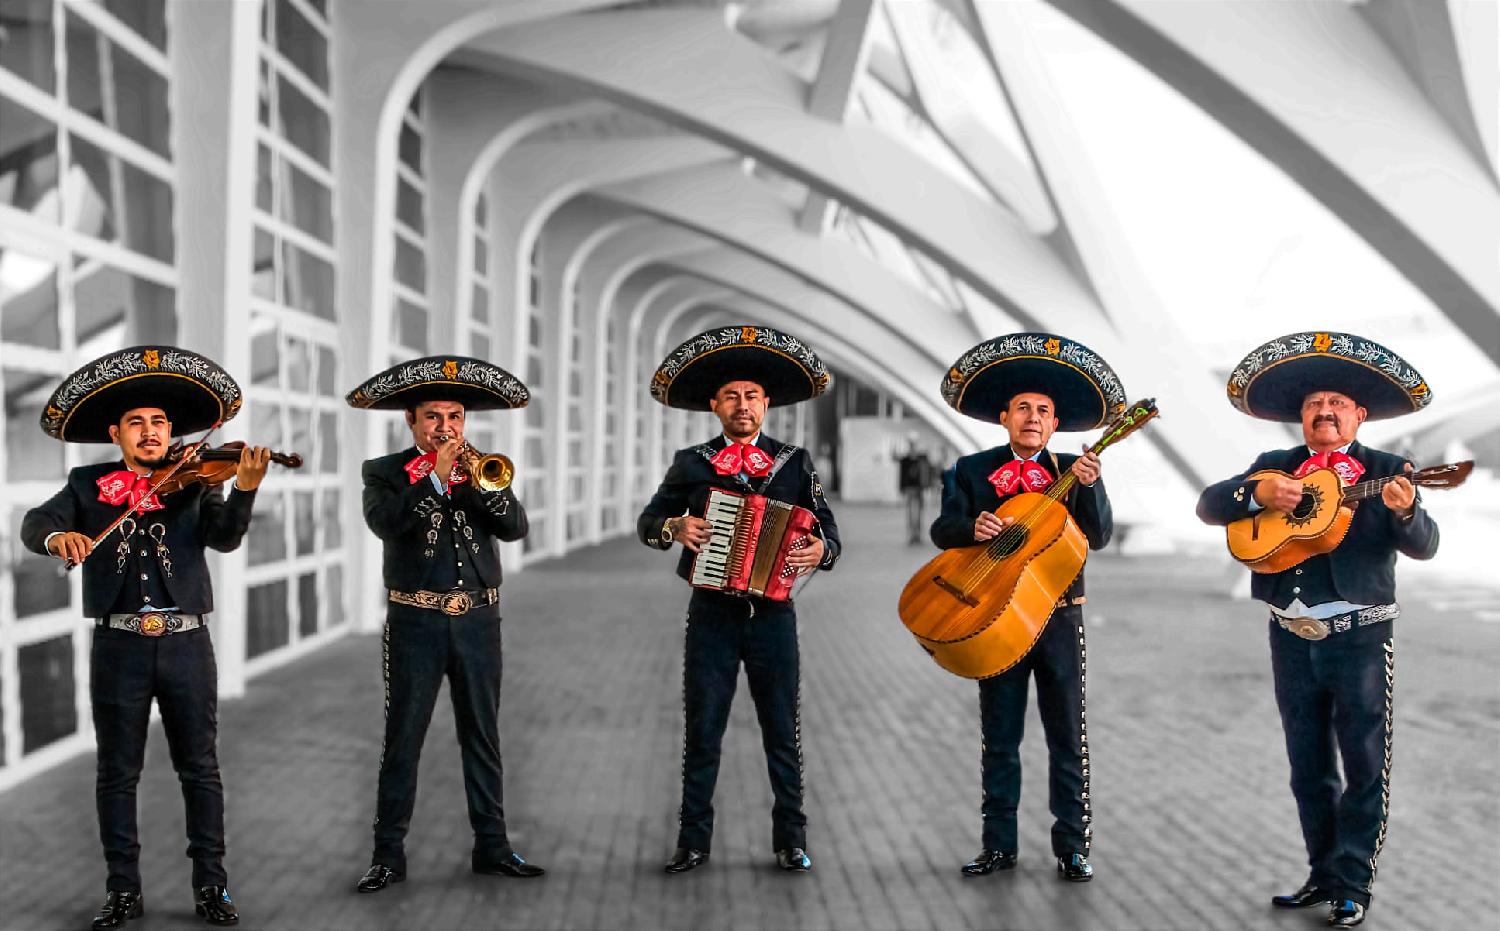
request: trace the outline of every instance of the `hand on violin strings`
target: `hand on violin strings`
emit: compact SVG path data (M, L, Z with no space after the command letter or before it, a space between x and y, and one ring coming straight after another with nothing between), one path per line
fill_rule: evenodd
M252 491L258 488L266 473L270 462L271 452L269 448L261 446L246 446L241 450L239 461L235 473L235 486L244 491Z

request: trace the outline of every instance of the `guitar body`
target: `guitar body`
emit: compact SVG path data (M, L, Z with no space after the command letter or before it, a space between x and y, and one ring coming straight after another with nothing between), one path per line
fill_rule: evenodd
M1291 514L1261 510L1250 517L1231 522L1226 528L1227 542L1231 555L1256 573L1276 573L1295 566L1313 556L1331 552L1343 541L1353 517L1353 509L1342 505L1343 486L1338 474L1331 469L1318 469L1299 479L1304 489L1302 502ZM1263 470L1249 475L1247 481L1274 476L1294 478L1289 474L1276 470Z
M1087 553L1087 541L1062 504L1042 494L1026 493L1007 499L994 513L1031 525L1010 552L997 559L988 555L989 543L947 550L930 561L909 581L900 598L897 610L904 624L942 667L965 678L984 679L1008 670L1034 647L1059 599L1081 572Z

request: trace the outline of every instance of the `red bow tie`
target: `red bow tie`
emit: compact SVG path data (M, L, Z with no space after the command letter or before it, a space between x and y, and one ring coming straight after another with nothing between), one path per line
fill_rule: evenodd
M1295 478L1301 478L1316 470L1328 468L1336 472L1344 485L1351 485L1357 482L1365 470L1364 466L1355 459L1342 452L1328 451L1310 457L1293 473Z
M988 478L999 496L1004 497L1021 491L1040 492L1049 487L1053 482L1052 476L1035 461L1017 459L1006 463L992 473Z
M751 476L760 477L768 475L774 460L764 451L754 445L742 443L731 443L719 451L710 461L718 474L726 476L738 474L742 472Z
M427 478L435 470L436 450L420 455L407 462L404 467L409 476L409 484L414 484ZM449 485L462 483L468 480L468 475L455 463L448 481Z
M113 505L127 503L133 507L140 504L137 510L142 513L164 509L156 493L150 493L151 482L145 477L128 470L117 470L97 479L96 483L100 490L98 501Z

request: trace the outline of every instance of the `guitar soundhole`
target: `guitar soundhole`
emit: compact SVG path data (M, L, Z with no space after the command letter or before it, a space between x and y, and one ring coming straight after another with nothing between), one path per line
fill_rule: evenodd
M1324 496L1322 490L1315 486L1304 486L1304 493L1299 503L1287 517L1287 522L1293 526L1300 527L1310 522L1323 503Z
M1026 539L1026 533L1008 528L998 535L990 544L989 552L995 559L1003 559L1008 557L1021 549Z

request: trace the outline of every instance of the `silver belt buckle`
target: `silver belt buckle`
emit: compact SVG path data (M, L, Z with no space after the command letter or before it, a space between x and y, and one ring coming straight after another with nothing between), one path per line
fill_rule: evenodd
M1290 618L1280 617L1279 622L1284 629L1305 640L1312 641L1318 641L1327 637L1331 631L1327 622L1319 619L1307 617Z
M460 616L465 614L473 607L473 600L467 592L457 591L444 594L441 598L440 609L446 616Z

